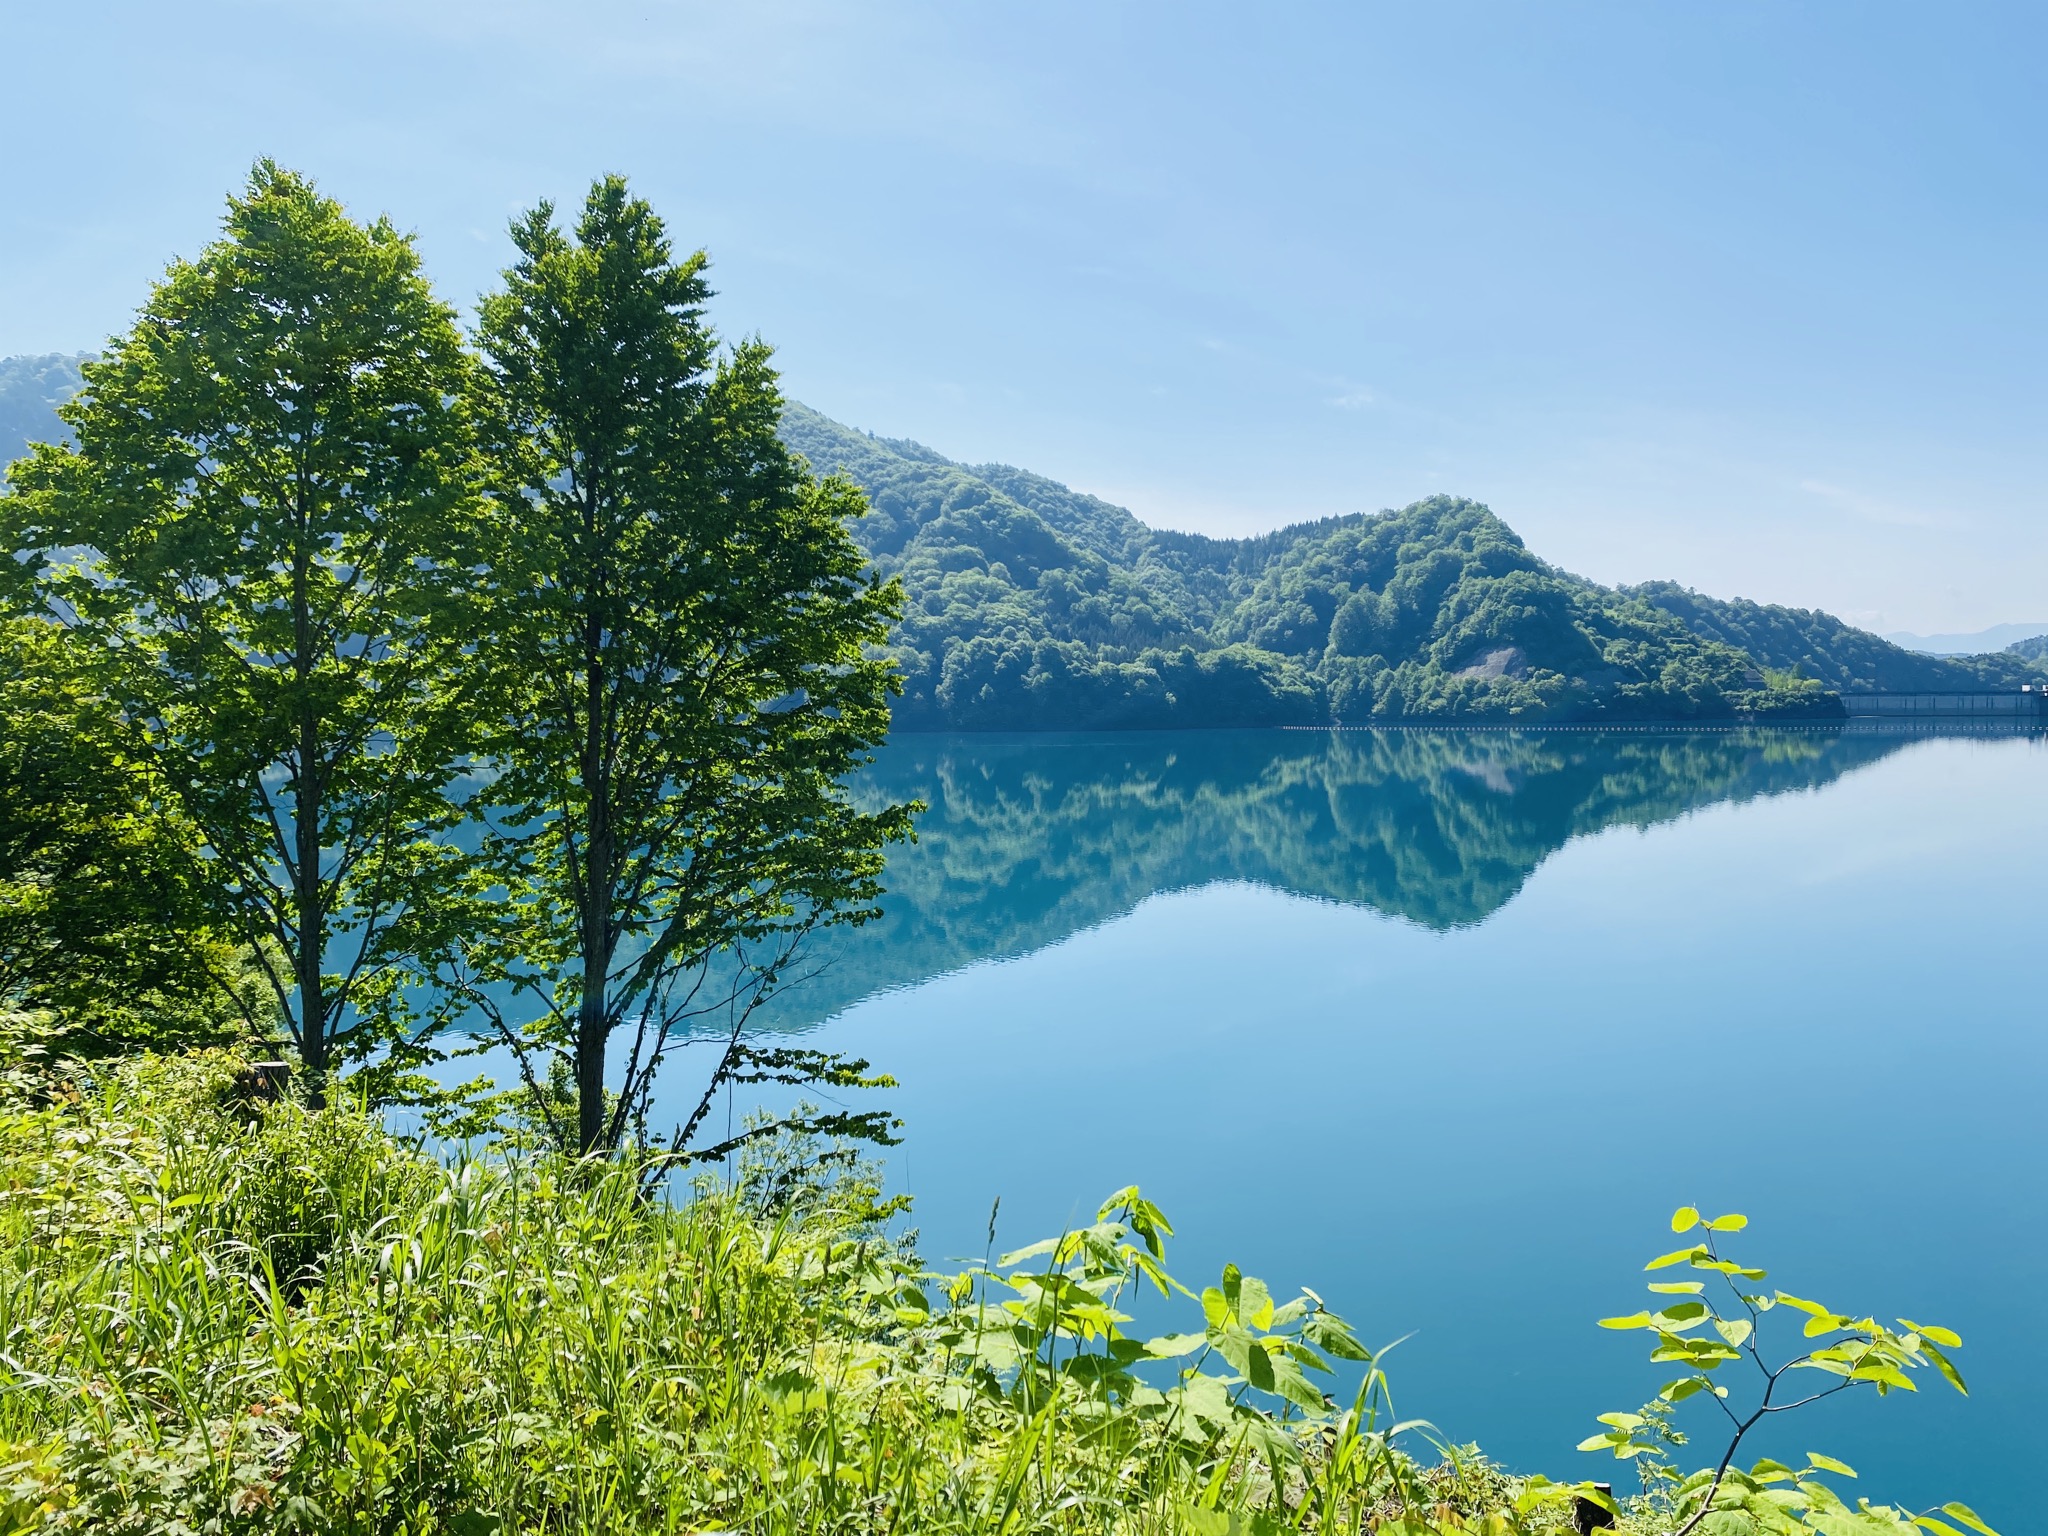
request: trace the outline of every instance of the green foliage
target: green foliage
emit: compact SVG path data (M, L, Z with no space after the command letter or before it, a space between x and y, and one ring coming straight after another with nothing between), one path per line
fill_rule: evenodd
M1747 1218L1737 1213L1708 1218L1689 1205L1676 1211L1670 1227L1677 1234L1699 1233L1694 1243L1651 1259L1645 1270L1667 1276L1688 1271L1699 1278L1664 1278L1649 1282L1655 1309L1600 1320L1601 1328L1652 1333L1651 1362L1679 1370L1642 1412L1602 1414L1604 1430L1578 1447L1636 1463L1644 1485L1643 1514L1678 1536L1701 1529L1719 1536L1846 1536L1922 1530L1941 1536L1959 1536L1935 1511L1914 1515L1861 1499L1852 1510L1821 1477L1858 1475L1838 1459L1810 1451L1797 1469L1766 1457L1744 1471L1733 1464L1743 1441L1764 1422L1845 1392L1866 1389L1878 1396L1917 1391L1915 1374L1932 1368L1960 1394L1968 1391L1948 1353L1962 1340L1948 1329L1898 1318L1897 1327L1834 1310L1784 1291L1760 1289L1766 1270L1734 1261L1722 1252L1724 1235L1746 1230ZM1715 1467L1682 1477L1670 1464L1670 1449L1685 1440L1670 1428L1668 1407L1696 1397L1717 1407L1725 1421L1726 1449ZM1774 1365L1763 1349L1763 1335L1780 1309L1800 1316L1800 1342ZM1722 1365L1754 1364L1762 1381L1749 1404L1734 1406L1744 1387L1723 1380ZM1966 1505L1943 1505L1943 1513L1985 1536L1995 1534Z
M1904 661L1908 653L1819 615L1797 616L1801 624L1832 626L1834 651L1853 650L1862 669L1808 665L1808 683L1783 675L1815 647L1786 649L1771 626L1730 626L1726 614L1756 605L1718 605L1671 587L1611 590L1558 570L1532 555L1506 525L1479 504L1440 496L1396 512L1332 518L1237 541L1151 530L1123 510L1008 466L959 466L916 444L863 437L794 404L783 413L783 436L819 468L843 471L865 489L876 511L859 533L880 568L903 582L907 606L890 642L906 681L897 721L911 728L1017 729L1300 724L1424 718L1510 720L1824 718L1841 713L1826 689L1926 671L1953 686L1977 677L1940 660Z
M1623 590L1675 617L1703 637L1741 649L1765 669L1781 669L1815 681L1828 689L1927 690L1966 688L2007 688L2042 683L2044 672L2016 647L2005 652L1978 656L1935 656L1906 650L1821 611L1760 604L1745 600L1715 600L1667 582L1654 582Z
M1825 694L1845 688L2006 688L2048 679L2038 649L1962 658L1920 657L1820 612L1708 598L1667 582L1609 590L1544 565L1482 507L1441 497L1394 514L1332 518L1235 541L1150 529L1125 510L1007 465L960 466L917 444L857 434L793 402L784 408L782 436L821 470L840 469L866 492L873 509L856 534L880 567L904 581L909 601L889 645L907 685L895 715L908 728L1018 729L1281 725L1379 719L1823 718L1834 711ZM64 383L40 358L7 364L40 380L28 394L58 399ZM59 426L37 402L24 405L24 435L49 434ZM1798 669L1808 682L1783 690L1772 678Z
M672 1137L681 1151L724 1082L795 1069L744 1042L744 1020L811 930L870 916L887 843L908 834L909 807L853 808L839 782L886 733L894 674L878 652L901 595L872 572L849 531L865 504L845 480L815 481L775 436L783 405L766 347L754 340L723 351L704 319L703 253L675 260L661 221L614 176L594 185L571 235L545 203L513 225L520 259L481 308L481 420L488 448L491 527L472 613L480 683L472 695L491 768L481 878L491 888L441 974L516 1047L567 1053L575 1075L576 1147L585 1152L616 1149L632 1130L644 1145L648 1085L672 1045L707 1018L726 1043L697 1111ZM607 1042L623 1031L630 1040L622 1090L606 1107ZM835 1063L819 1057L797 1077L852 1087ZM501 1001L509 992L538 1016L521 1024Z
M88 679L134 726L153 781L197 836L315 1082L335 1055L376 1039L375 1012L445 854L428 837L454 817L442 793L456 753L441 695L460 635L440 601L459 549L469 450L458 403L470 371L451 312L430 294L411 241L386 222L358 226L306 181L264 161L229 207L224 234L193 262L174 262L129 331L83 370L87 389L60 409L76 444L42 445L13 469L14 493L0 500L6 547L27 558L0 562L21 608L59 616L79 639Z
M1742 1219L1679 1214L1690 1245L1653 1263L1658 1308L1608 1323L1647 1331L1678 1378L1640 1415L1608 1415L1590 1446L1647 1468L1648 1495L1616 1501L1590 1485L1514 1476L1393 1412L1384 1360L1312 1291L1285 1299L1233 1264L1197 1293L1171 1274L1171 1220L1135 1187L1112 1193L1088 1225L961 1270L933 1270L881 1226L893 1212L854 1149L778 1134L749 1142L737 1185L706 1182L681 1206L647 1200L633 1166L538 1155L435 1162L344 1100L319 1113L250 1096L239 1062L219 1052L129 1060L89 1080L48 1059L22 1021L0 1024L0 1324L12 1375L0 1402L0 1531L409 1533L609 1532L1204 1533L1563 1536L1588 1502L1615 1508L1624 1534L1996 1536L1964 1505L1913 1516L1842 1499L1826 1480L1855 1474L1825 1455L1675 1475L1670 1399L1721 1403L1722 1366L1753 1357L1767 1372L1766 1405L1801 1406L1776 1383L1805 1375L1835 1390L1896 1391L1924 1368L1952 1375L1953 1335L1912 1321L1889 1326L1753 1287L1761 1275L1721 1252ZM1774 1368L1755 1344L1760 1325L1790 1315L1804 1328L1799 1354Z
M147 751L108 701L93 692L65 631L44 619L0 619L0 1003L54 1010L71 1050L103 1053L146 1045L222 1042L262 1029L275 1015L216 901L196 831L154 780Z
M796 1202L752 1200L713 1186L681 1208L644 1200L632 1169L541 1158L440 1165L392 1139L345 1102L318 1113L241 1101L233 1059L207 1054L134 1064L70 1099L0 1098L0 1317L14 1374L0 1402L0 1529L27 1531L569 1532L1068 1532L1463 1530L1562 1536L1571 1490L1506 1477L1468 1451L1426 1468L1399 1449L1380 1364L1313 1294L1283 1302L1234 1267L1194 1297L1165 1268L1170 1222L1134 1188L1112 1195L1091 1226L959 1273L928 1273L902 1243L878 1234L875 1189L859 1176L817 1182ZM1185 1332L1132 1333L1121 1303L1142 1287L1181 1306ZM1334 1365L1364 1378L1341 1410L1321 1394Z

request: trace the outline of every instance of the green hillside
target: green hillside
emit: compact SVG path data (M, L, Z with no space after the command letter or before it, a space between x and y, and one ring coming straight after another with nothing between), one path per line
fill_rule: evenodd
M1347 723L1409 719L1576 720L1786 718L1838 713L1831 690L2013 685L2045 675L2041 663L2015 654L1951 660L1913 654L1819 612L1713 600L1665 582L1612 590L1548 565L1485 506L1442 496L1396 511L1331 518L1237 541L1152 530L1125 510L1013 467L959 465L914 442L873 438L791 405L783 436L821 472L843 472L866 489L876 511L859 534L884 570L903 579L909 604L895 649L907 681L898 721L908 728L1020 729Z
M84 358L61 354L0 358L0 477L4 477L6 466L24 453L29 441L54 439L67 431L54 414L56 407L75 393L82 383L79 364Z
M1406 720L1695 720L1826 716L1839 710L1830 693L1849 688L2011 687L2048 678L2048 654L2026 645L1988 656L1942 658L1905 650L1820 612L1712 599L1666 582L1610 589L1550 566L1484 505L1438 496L1397 511L1329 518L1238 540L1151 529L1126 510L1011 466L958 464L915 442L873 438L792 403L782 435L821 472L842 472L866 490L874 510L856 531L880 567L903 580L909 603L893 649L906 677L897 723L907 729L1033 730L1298 725ZM0 360L0 465L60 429L53 407L79 386L78 358L58 354Z
M2013 687L2041 680L2042 670L2030 664L2020 647L1987 655L1938 656L1904 649L1821 611L1707 598L1669 582L1652 582L1626 590L1684 621L1695 633L1740 648L1772 668L1793 669L1835 690L1872 688L1910 690L1964 687Z

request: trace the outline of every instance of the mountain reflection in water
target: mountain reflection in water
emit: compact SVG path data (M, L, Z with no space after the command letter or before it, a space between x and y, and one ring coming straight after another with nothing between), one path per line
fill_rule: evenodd
M810 977L770 1003L761 1021L769 1028L801 1030L865 998L981 962L1025 955L1122 915L1155 894L1234 880L1376 911L1439 931L1480 923L1512 900L1539 864L1572 839L1619 826L1649 827L1709 805L1818 788L1907 744L1911 735L1837 728L1761 729L1270 731L1053 735L904 735L890 742L857 785L862 802L923 800L917 843L891 854L882 921L821 936L810 948Z

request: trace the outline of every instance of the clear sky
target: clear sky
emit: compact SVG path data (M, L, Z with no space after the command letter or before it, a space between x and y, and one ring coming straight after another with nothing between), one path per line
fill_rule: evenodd
M1603 581L1670 576L1712 593L1824 606L1871 627L1943 631L2048 617L2048 265L2048 9L2037 4L1628 0L1624 3L1062 4L547 3L0 0L0 353L87 349L122 324L168 256L196 252L254 156L274 154L350 204L417 230L437 283L466 307L508 258L507 217L543 195L570 203L598 171L623 170L713 263L720 326L775 342L793 395L844 421L969 459L1014 462L1126 504L1155 524L1230 534L1447 491L1485 499L1544 556Z

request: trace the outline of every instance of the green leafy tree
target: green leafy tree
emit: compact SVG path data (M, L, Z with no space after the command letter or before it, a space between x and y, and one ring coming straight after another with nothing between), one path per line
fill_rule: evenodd
M863 1063L746 1045L741 1028L751 1004L783 978L806 931L872 915L885 844L908 833L908 807L858 812L839 782L884 737L895 676L877 651L900 604L897 589L876 579L848 529L866 505L846 481L814 481L775 436L783 405L766 346L751 341L724 351L705 320L704 255L674 260L661 220L616 177L595 184L572 236L544 203L512 227L520 258L480 314L497 531L484 589L481 659L499 729L485 859L506 900L494 925L453 960L455 979L520 1050L530 1089L539 1087L531 1048L566 1053L573 1062L575 1125L556 1132L585 1153L617 1147L644 1118L652 1075L671 1045L716 1013L725 1051L711 1080L863 1083ZM607 1044L623 1029L632 1035L621 1089L606 1097ZM687 1145L710 1105L710 1088L674 1142ZM824 1130L881 1130L877 1117L854 1116ZM505 997L538 1012L515 1029Z
M415 947L434 873L451 861L429 838L457 815L444 796L455 757L446 704L453 624L438 621L459 536L468 450L461 402L470 368L452 312L429 291L411 239L384 221L360 225L306 180L265 160L229 206L223 235L194 261L173 263L130 329L84 370L85 390L60 409L76 444L39 446L11 472L16 492L0 503L18 596L61 619L90 654L96 685L136 725L151 774L192 828L285 1017L317 1096L338 1057L372 1046L400 975L393 962Z
M142 1045L217 1043L265 1027L270 1011L248 989L247 958L212 901L212 884L193 830L155 790L145 756L124 720L88 686L60 628L46 619L0 619L0 1005L55 1011L58 1038L69 1051L96 1053Z
M1931 1368L1960 1394L1968 1391L1949 1354L1962 1340L1945 1327L1899 1318L1895 1327L1778 1290L1761 1289L1766 1270L1737 1262L1723 1251L1723 1236L1747 1229L1747 1218L1739 1213L1708 1217L1690 1205L1673 1214L1672 1232L1699 1235L1687 1246L1651 1259L1645 1271L1689 1276L1650 1281L1657 1308L1600 1320L1603 1328L1652 1334L1651 1362L1679 1372L1641 1412L1601 1414L1602 1431L1578 1447L1635 1464L1643 1483L1643 1510L1674 1536L1702 1531L1750 1536L1920 1536L1998 1535L1971 1508L1954 1502L1917 1514L1860 1499L1853 1510L1821 1475L1857 1478L1855 1470L1836 1458L1810 1450L1799 1467L1765 1457L1744 1471L1735 1462L1744 1441L1768 1422L1845 1393L1917 1392L1916 1374ZM1682 1477L1670 1463L1670 1448L1687 1442L1670 1424L1670 1406L1696 1397L1719 1408L1726 1447L1713 1468ZM1776 1312L1801 1315L1800 1341L1783 1354L1765 1349L1763 1337ZM1733 1384L1720 1375L1723 1364L1741 1373Z

